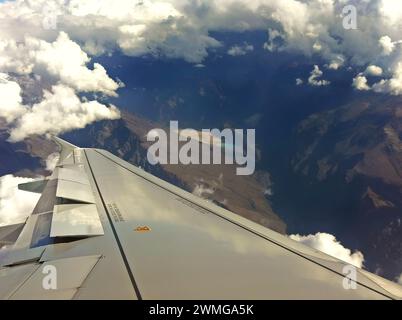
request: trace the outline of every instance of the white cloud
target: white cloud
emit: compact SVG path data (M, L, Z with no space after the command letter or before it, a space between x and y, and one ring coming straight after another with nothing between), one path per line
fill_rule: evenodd
M17 82L11 81L7 74L0 73L0 117L5 118L7 122L12 122L18 117L25 112L25 108L22 105L21 88Z
M23 222L32 212L40 196L39 194L18 190L18 184L34 181L34 179L18 177L11 175L0 177L0 226L19 223Z
M60 32L56 40L51 43L32 37L25 37L24 41L18 44L12 39L4 40L0 46L0 70L22 74L28 74L32 73L53 78L55 82L59 82L70 86L80 92L100 92L107 95L116 96L116 91L119 87L119 84L108 76L104 67L96 62L92 70L86 66L90 61L90 59L77 43L73 42L65 32Z
M330 84L330 82L326 80L320 79L323 75L323 73L316 64L314 67L310 74L310 76L308 79L308 83L313 86L326 86Z
M336 55L336 54L332 56L329 62L329 64L326 64L325 67L331 70L337 70L344 66L345 62L345 57L341 54Z
M383 72L382 68L375 65L369 65L366 69L365 74L373 76L380 76L384 73Z
M192 193L197 196L204 198L206 197L207 198L215 192L213 188L208 187L203 184L196 184L194 188Z
M388 79L383 79L372 86L373 90L377 92L388 93L390 93L394 95L401 95L402 93L402 62L398 62L394 70L392 78Z
M296 81L296 85L298 86L303 84L304 82L301 78L297 78Z
M396 279L398 280L396 280L398 284L402 285L402 274Z
M402 3L398 1L390 0L380 0L382 1L378 1L379 5L379 10L389 24L391 24L400 23L400 19L402 15Z
M46 170L51 172L55 169L60 157L60 153L56 152L49 155L46 160Z
M301 54L324 63L327 68L337 70L343 67L352 67L357 75L364 73L367 66L375 65L384 70L382 79L372 87L374 91L402 95L401 77L398 68L402 62L401 31L402 11L400 1L388 0L358 1L354 3L359 13L357 30L345 30L342 26L341 12L346 2L342 0L230 0L223 1L201 0L144 0L138 1L120 0L118 6L114 0L38 0L34 1L17 0L0 4L0 71L24 74L32 72L53 78L52 86L60 83L68 86L79 92L100 92L107 95L115 96L119 83L109 77L105 69L99 64L92 65L88 55L111 53L117 50L132 56L152 55L157 57L180 58L199 66L210 51L222 45L213 35L213 31L230 31L267 30L267 40L263 47L272 52L283 51ZM310 84L317 86L329 85L329 81L320 79L321 70L316 68L310 78ZM233 54L244 54L244 47L239 46L228 50ZM54 20L56 29L45 28L47 20Z
M352 253L350 249L345 248L333 235L326 233L316 233L315 235L311 235L303 236L298 234L288 236L292 239L299 242L337 258L343 261L358 267L360 268L363 266L364 258L363 254L359 250Z
M25 34L48 40L54 37L54 31L40 28L44 20L49 19L49 11L43 8L51 7L59 29L65 31L75 40L83 44L84 50L91 54L96 54L113 51L116 46L128 55L136 55L151 54L182 58L191 62L200 62L206 57L209 49L219 46L219 42L211 36L211 31L221 31L268 30L268 38L264 47L271 51L279 50L298 51L308 56L317 53L333 65L338 60L351 60L355 64L363 64L374 60L381 51L378 34L391 37L398 36L397 19L390 21L387 15L391 12L396 16L395 10L380 10L380 5L371 5L364 1L357 2L358 12L368 13L359 17L359 32L351 32L342 28L342 22L339 15L345 3L341 0L230 0L222 1L200 0L165 0L157 1L145 0L139 1L121 0L117 6L114 0L74 0L67 2L59 0L47 1L42 0L32 1L16 0L15 4L2 4L0 17L8 22L0 33L11 33L18 40Z
M249 52L253 51L254 49L253 45L247 44L249 43L245 43L242 45L236 45L230 48L227 52L228 55L235 56L240 56L245 55Z
M353 80L353 86L355 89L365 91L370 90L367 79L363 74L358 74Z
M191 63L200 63L208 54L208 49L221 46L220 42L208 35L208 32L189 26L188 21L184 18L179 18L175 19L170 17L163 22L152 22L148 24L124 25L118 27L118 36L117 45L126 55L135 56L150 54L157 57L162 56L170 58L181 58Z
M263 48L271 52L273 52L281 49L281 43L283 40L285 36L284 34L277 30L276 29L268 28L268 38L267 42L264 43Z
M83 128L91 122L107 119L118 119L120 114L116 107L112 106L108 107L96 101L81 101L73 89L67 86L59 84L52 87L51 91L44 90L44 97L42 101L32 106L26 108L26 112L14 121L10 133L10 141L20 141L32 134L48 134L46 133L58 134L75 129Z
M384 36L379 39L379 43L382 49L382 54L386 56L390 55L394 50L395 46L395 44L389 36Z
M58 37L53 43L49 43L42 40L32 39L27 39L27 46L35 48L28 53L34 57L35 62L38 69L42 67L51 75L56 76L62 83L70 86L81 92L100 92L107 95L116 96L116 91L119 87L118 83L113 80L107 75L106 71L102 65L95 63L92 71L85 66L90 60L87 54L82 50L78 44L70 40L66 33L61 32Z
M91 70L88 66L91 60L76 42L72 41L65 32L58 33L54 41L49 42L29 35L22 37L20 41L13 39L13 34L11 30L9 34L5 34L0 43L0 70L13 74L13 81L6 73L0 73L0 92L2 99L0 103L0 117L5 118L10 130L10 141L19 141L33 134L60 133L83 127L95 121L106 119L116 119L120 116L115 106L108 108L103 104L96 101L81 101L77 94L81 92L92 92L110 96L117 96L116 91L122 84L110 78L102 65L95 63ZM50 89L44 90L44 97L30 97L31 101L43 100L33 105L23 104L23 90L17 82L27 75L35 75L30 78L36 81L46 83ZM18 1L12 4L15 8L25 3ZM5 3L0 6L8 7ZM20 12L16 8L14 13ZM24 15L21 19L23 25Z

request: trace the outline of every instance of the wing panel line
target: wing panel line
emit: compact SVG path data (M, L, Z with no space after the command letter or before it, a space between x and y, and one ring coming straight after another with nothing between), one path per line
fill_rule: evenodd
M84 149L84 152L88 165L89 168L97 189L99 195L103 206L105 211L111 227L116 241L124 263L135 292L137 296L138 300L142 300L142 296L139 289L128 261L117 233L113 223L102 195L98 184L94 174L89 160L86 152Z

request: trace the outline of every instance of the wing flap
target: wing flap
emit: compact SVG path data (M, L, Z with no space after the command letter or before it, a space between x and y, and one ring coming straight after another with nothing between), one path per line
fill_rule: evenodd
M11 295L15 292L15 290L23 284L40 266L39 264L24 264L26 265L17 266L10 268L0 268L0 284L1 282L0 291L0 299L9 299Z
M96 206L91 204L87 205L83 204L73 204L69 205L55 205L54 210L51 227L51 237L79 237L98 236L104 234L103 228L100 220Z
M72 299L93 269L101 257L102 256L97 255L93 256L85 256L55 260L43 263L15 292L10 298L18 300L21 299ZM46 282L45 275L49 275L49 282Z
M18 238L22 230L25 225L25 223L21 223L21 224L8 225L6 226L0 227L0 250L3 246L15 244L14 243Z
M28 249L9 249L0 251L0 266L12 266L27 263L39 261L45 249L40 247L36 248Z
M94 204L95 201L92 189L89 185L82 184L74 181L58 180L56 195L56 197L70 200L74 202L79 202L83 203Z
M90 184L87 176L85 172L81 167L80 165L76 165L74 166L59 168L58 169L58 174L57 176L59 180L63 180L68 181L79 183L89 186Z

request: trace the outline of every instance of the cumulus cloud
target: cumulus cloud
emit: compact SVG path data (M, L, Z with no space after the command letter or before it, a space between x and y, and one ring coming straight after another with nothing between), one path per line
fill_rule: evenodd
M6 74L0 72L0 117L4 117L7 122L11 122L24 113L25 109L22 105L21 88L19 84L15 82L10 80L10 77Z
M77 43L73 42L65 32L60 32L56 40L50 43L33 37L26 37L23 42L18 43L13 39L3 40L0 46L0 70L22 74L27 74L34 73L38 75L52 77L58 82L68 85L80 92L100 92L107 95L116 96L116 91L120 85L108 76L104 67L97 63L95 63L92 70L86 66L90 61L90 59Z
M61 84L52 87L50 91L44 90L44 97L42 101L27 108L24 114L23 114L14 121L10 133L10 141L20 141L32 134L44 134L51 133L56 135L70 130L83 128L90 123L100 120L109 119L111 120L120 118L120 113L114 105L108 107L96 101L88 101L80 99L72 88Z
M254 46L247 43L242 44L244 45L236 45L231 47L227 52L228 55L235 56L240 56L245 55L249 52L253 51L254 50Z
M389 36L383 36L379 39L379 43L382 49L382 54L386 56L390 55L394 50L395 46L395 44Z
M213 188L206 186L203 184L196 184L194 188L192 193L197 196L204 198L209 198L207 197L211 195L215 192Z
M304 82L301 78L297 78L296 81L296 85L298 86L303 84Z
M368 83L368 79L367 79L366 75L375 77L379 77L384 74L383 73L383 69L382 68L375 65L369 65L364 72L365 73L359 73L353 80L352 86L356 89L362 91L367 91L372 89ZM390 84L385 80L381 80L380 82L374 84L373 87L375 91L380 92L386 92L393 93L391 89L388 87L386 87ZM396 81L394 80L389 80L392 81Z
M359 251L352 252L351 250L344 247L333 235L326 233L316 233L315 235L311 235L303 236L298 234L288 236L294 240L300 242L308 246L323 252L355 266L360 268L363 266L364 258L363 254Z
M383 72L382 68L375 65L369 65L366 69L365 74L373 76L380 76L384 73Z
M268 38L267 42L264 43L263 48L271 52L281 50L281 45L283 42L285 35L283 34L279 31L275 29L269 28L268 29Z
M17 38L29 33L47 40L55 35L49 30L37 30L49 16L49 10L43 10L49 6L60 30L64 30L76 40L83 43L83 49L91 54L105 53L117 46L127 54L135 55L152 54L183 58L191 62L205 58L208 49L219 46L219 42L211 36L210 32L223 30L240 31L260 29L268 31L268 38L264 47L270 51L281 50L297 51L310 56L315 53L319 54L331 64L349 60L356 64L363 64L374 60L382 51L379 35L392 39L398 35L399 11L395 9L397 2L389 4L388 0L360 1L356 3L359 16L359 32L351 32L342 28L342 19L340 15L345 4L345 0L228 0L224 1L198 0L163 0L159 1L143 0L139 1L121 0L117 6L113 0L72 0L67 2L56 0L50 1L38 0L34 2L19 0L12 4L2 4L1 17L5 20L11 20L4 28L4 32L12 32ZM14 30L16 23L22 12L26 13L19 25L18 31Z
M330 81L326 80L320 79L323 75L323 73L316 64L314 67L310 74L310 76L308 79L308 83L313 86L326 86L330 84Z
M333 70L337 70L339 69L343 66L345 62L345 58L341 55L337 55L339 56L334 56L330 62L331 63L324 65L329 69Z
M176 58L182 58L190 62L201 62L207 55L207 49L220 46L219 41L209 36L209 29L202 25L199 10L205 7L207 15L209 11L209 5L190 1L157 1L143 0L139 1L121 0L117 6L114 0L77 0L65 1L55 0L51 1L39 0L34 2L21 0L17 0L13 3L2 4L0 18L8 22L0 34L5 33L12 34L17 41L21 41L27 33L37 38L48 40L54 39L55 30L48 30L42 27L43 22L53 18L55 22L56 29L65 31L76 41L82 44L83 50L93 55L103 54L113 52L117 47L127 55L138 56L146 54ZM15 24L23 13L25 15L15 31Z
M394 95L401 95L402 93L402 62L398 62L394 70L392 78L388 79L383 79L372 86L373 90L377 92L386 93L390 93Z
M370 90L370 86L368 85L368 81L366 77L362 74L358 74L353 80L353 86L355 89L365 91Z
M32 39L27 40L28 47L33 47L28 54L34 57L35 64L37 69L45 68L48 73L58 78L61 83L68 85L80 92L100 92L107 95L116 96L116 91L120 85L107 75L106 71L102 65L95 63L92 70L85 65L91 60L76 42L71 41L66 33L62 32L52 44L42 40Z
M4 118L9 125L10 133L10 141L19 141L32 134L59 133L83 127L92 122L104 119L115 119L120 116L115 106L108 107L96 101L81 101L79 93L99 93L103 96L117 96L116 90L124 84L109 77L104 67L98 63L91 64L91 59L78 43L72 40L66 32L55 30L47 30L42 24L48 13L44 7L49 5L61 15L67 4L65 1L45 2L12 1L0 4L0 77L0 93L2 97L0 104L0 117ZM43 96L32 97L32 92L24 92L18 81L27 76L36 81L42 89L47 88L43 92ZM30 101L39 102L31 105L21 97L28 95Z
M18 190L18 184L34 181L34 179L18 177L11 175L0 177L0 226L19 223L23 222L32 212L40 196L39 194Z
M201 63L211 50L222 44L210 34L214 31L228 31L267 30L267 40L263 47L270 51L284 51L301 53L309 57L317 57L327 62L326 67L336 70L344 66L349 66L358 69L356 74L363 72L368 65L379 63L383 70L390 70L390 74L385 75L383 80L387 83L394 77L398 62L402 61L400 23L402 17L401 2L389 0L360 1L354 2L358 15L358 30L345 30L342 25L342 9L348 3L344 0L231 0L222 1L200 0L143 0L139 1L121 0L117 6L114 0L72 0L67 2L59 0L47 1L43 0L31 1L18 0L1 4L0 17L3 23L0 33L0 39L14 38L17 43L23 41L26 35L52 43L57 36L58 30L63 30L89 54L101 54L113 52L116 48L128 55L139 56L147 54L183 59L192 63ZM56 30L43 28L44 22L52 18L56 21ZM384 85L382 91L394 93L398 91L392 89L395 84ZM99 66L94 66L94 70L103 75ZM30 65L19 64L23 68Z
M402 273L396 280L398 284L402 285Z
M49 155L46 160L46 170L51 172L55 169L60 157L60 153L56 152Z
M45 90L42 101L31 106L23 104L22 89L16 81L12 81L7 74L0 73L0 94L2 98L0 102L0 117L3 117L10 126L10 141L17 142L33 134L60 133L75 129L82 128L95 121L106 119L118 119L120 114L114 105L109 108L96 101L81 101L76 92L100 92L106 95L116 96L116 91L120 84L110 78L103 67L99 64L95 64L92 70L85 65L91 60L86 53L82 51L79 45L69 39L68 35L61 32L55 41L51 43L31 37L26 37L24 41L18 44L13 39L3 40L0 46L0 69L21 76L28 74L34 74L39 78L48 77L48 82L55 83L50 90Z
M264 48L272 52L288 52L300 54L324 64L327 68L334 70L347 67L355 71L353 85L358 89L398 95L402 93L402 41L401 37L402 5L400 1L388 0L354 1L359 16L357 30L345 30L342 25L342 9L346 4L345 0L242 0L213 1L209 0L120 0L117 6L115 0L38 0L34 1L16 0L0 3L0 72L21 75L37 75L46 80L48 92L56 96L57 87L73 89L77 96L82 92L116 96L121 83L110 77L104 67L97 63L91 63L91 55L112 54L116 51L132 56L151 55L155 57L180 58L200 67L209 53L223 44L214 37L214 31L231 31L238 32L258 30L268 31ZM25 120L39 113L29 106L22 105L21 88L3 74L0 83L1 92L6 98L0 104L0 111L9 123L16 124L14 139L22 136L21 127L32 133ZM101 102L75 103L81 107L91 107L82 121L87 124L90 119L115 118L116 112L107 111ZM330 82L322 78L322 72L317 64L309 76L308 83L314 86L327 86ZM240 55L252 50L250 44L229 48L228 54ZM365 80L368 75L382 78L370 86ZM35 109L42 111L50 94ZM67 128L66 121L62 121L63 130L71 130L78 126ZM64 115L59 106L55 106L55 114Z

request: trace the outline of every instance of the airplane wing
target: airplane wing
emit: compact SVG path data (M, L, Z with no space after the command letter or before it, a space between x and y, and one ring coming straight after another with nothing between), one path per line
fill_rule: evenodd
M0 233L7 238L0 252L0 299L226 299L397 299L402 297L402 290L400 286L361 269L354 270L344 262L303 245L167 183L103 150L79 148L55 137L61 148L60 160L52 175L44 181L22 185L21 189L42 193L41 198L22 228L17 226ZM17 238L14 230L21 230Z

